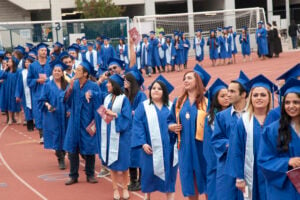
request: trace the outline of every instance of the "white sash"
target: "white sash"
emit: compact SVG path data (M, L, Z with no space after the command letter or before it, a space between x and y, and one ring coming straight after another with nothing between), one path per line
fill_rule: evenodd
M163 46L165 42L165 38L162 38L161 41L159 39L160 44L163 45L157 49L159 50L159 55L160 59L163 59L164 57L164 49L163 51L162 46Z
M228 38L225 38L225 47L227 53L228 51Z
M198 57L202 54L202 50L200 45L201 39L197 37L195 37L195 41L196 51L196 56L198 56Z
M109 166L118 160L119 146L120 133L116 132L116 123L114 118L110 123L111 125L110 132L110 137L109 139L110 143L108 153L108 162L106 157L107 151L107 125L103 118L101 124L101 154L102 158L107 164ZM112 107L112 111L116 113L120 113L122 108L123 102L125 96L123 93L122 95L116 96ZM112 94L108 94L104 101L104 107L107 108L112 99Z
M17 68L20 69L24 68L23 67L23 60L22 58L18 64Z
M169 64L171 64L172 52L172 44L171 42L169 46L167 43L168 48L166 50L166 62Z
M147 61L148 55L147 48L145 44L143 42L142 47L142 51L145 57L144 65L145 64L147 67L148 65L148 59Z
M27 77L28 71L27 69L23 69L22 71L23 85L25 98L26 106L27 108L32 109L31 100L30 88L27 85Z
M93 58L94 70L97 71L98 71L98 68L97 63L98 65L97 58L97 52L94 50L92 50ZM87 61L91 62L90 59L90 51L87 51L86 53L86 57Z
M248 112L242 115L242 117L243 122L246 132L247 136L246 141L245 160L244 169L244 175L246 183L249 189L249 193L248 197L244 197L245 200L252 200L253 179L254 163L254 150L253 152L254 145L253 122L253 114L250 120L249 118L249 114Z
M232 33L228 35L232 36L231 37L231 49L233 52L234 48L234 38Z

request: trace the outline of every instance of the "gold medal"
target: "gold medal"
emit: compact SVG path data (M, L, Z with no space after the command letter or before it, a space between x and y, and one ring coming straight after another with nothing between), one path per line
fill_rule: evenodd
M190 117L190 114L187 112L185 116L187 120L188 119L189 121Z

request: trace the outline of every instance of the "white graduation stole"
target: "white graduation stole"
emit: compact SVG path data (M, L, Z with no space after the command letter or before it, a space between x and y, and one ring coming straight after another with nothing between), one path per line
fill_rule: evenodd
M141 58L140 60L141 57L136 55L136 60L137 68L140 69L141 69ZM135 47L135 53L139 52L141 48L140 44L138 43Z
M228 38L229 37L225 38L225 47L227 53L228 51Z
M232 33L228 34L230 35L232 40L231 41L231 50L234 50L234 38Z
M166 61L167 63L171 64L172 50L172 43L168 44L170 45L167 44L168 48L166 50Z
M97 52L94 50L92 50L93 58L94 70L97 71L98 71L98 68L97 63L98 65L97 58ZM87 61L91 62L90 59L90 53L92 52L88 51L86 53L86 57Z
M195 37L195 41L196 51L196 55L199 56L202 54L202 50L200 45L201 39L197 37Z
M248 112L242 115L242 117L243 122L246 132L247 135L246 140L245 160L244 167L244 175L246 183L249 189L249 193L248 197L244 197L245 200L252 200L253 179L254 165L254 152L253 147L254 149L254 145L253 122L253 114L249 120L249 114Z
M159 55L160 59L163 59L164 57L164 49L163 51L162 46L163 46L165 42L165 38L162 38L161 41L159 40L161 45L163 45L157 49L159 50Z
M17 68L20 69L24 68L23 67L23 60L22 58L18 64Z
M165 170L163 154L163 148L160 129L157 113L154 104L149 104L150 102L149 100L145 100L143 103L145 110L146 115L149 129L150 136L152 147L152 152L154 175L155 175L164 181L165 181ZM177 159L174 157L173 165L174 167L177 163L174 166L174 161L177 160L178 163L178 156Z
M143 46L142 52L143 52L145 57L145 61L144 64L147 65L148 65L148 59L147 61L148 54L146 45L143 43L142 48ZM149 45L149 44L148 43L148 45Z
M110 139L110 144L108 152L108 162L106 157L107 151L107 125L103 118L101 124L101 155L103 159L107 164L109 166L118 160L119 146L120 133L116 131L116 125L115 118L110 122L111 126L110 131L110 136L109 141ZM122 95L116 96L112 107L112 111L116 113L120 113L122 108L123 102L125 96L123 93ZM112 99L112 94L110 94L105 98L104 103L104 107L107 108Z
M23 69L22 71L23 85L25 97L26 107L30 109L32 109L31 100L30 88L27 85L27 77L28 71L27 69Z

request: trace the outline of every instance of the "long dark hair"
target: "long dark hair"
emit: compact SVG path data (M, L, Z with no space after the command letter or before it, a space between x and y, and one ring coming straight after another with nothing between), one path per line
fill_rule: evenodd
M288 152L289 148L289 144L292 138L290 127L290 125L292 118L286 113L285 108L285 104L286 96L284 96L283 101L283 103L281 107L281 115L279 123L280 124L278 132L277 145L277 147L280 152ZM298 93L296 93L299 98L300 98L300 94Z
M162 101L164 106L169 106L169 96L167 88L164 83L158 80L158 81L153 82L150 86L149 91L149 96L150 104L154 102L152 100L151 91L152 89L154 84L157 83L159 84L162 89L163 92L162 97Z
M125 78L129 83L130 81L130 88L125 88L124 94L125 92L125 94L128 98L131 104L135 103L134 102L134 99L138 92L140 88L135 78L131 73L127 73L125 76Z
M89 80L93 81L91 82L96 82L97 80L95 77L90 74L89 73L87 69L83 67L83 73L87 73L88 74L86 78Z
M118 83L110 79L107 80L112 84L112 87L113 89L111 93L112 94L116 96L120 96L119 95L123 94L123 90L122 89Z
M218 100L218 96L221 90L219 90L213 97L211 101L209 110L208 115L209 115L208 124L210 125L214 122L215 116L218 112L222 111L222 107Z
M13 65L12 66L12 70L9 66L8 68L10 71L11 69L14 74L17 70L17 64L12 57L11 59L10 57L11 62L12 60Z

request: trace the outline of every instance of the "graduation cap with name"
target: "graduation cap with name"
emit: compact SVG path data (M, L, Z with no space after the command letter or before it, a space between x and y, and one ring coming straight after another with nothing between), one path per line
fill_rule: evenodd
M144 82L144 79L142 75L139 70L138 70L136 65L134 65L130 70L128 73L132 74L136 80L140 87L141 86L142 86Z
M249 82L249 79L243 71L241 69L239 76L239 78L233 81L240 83L243 88L247 91L248 94L249 90L249 89L246 85L247 82Z
M204 87L206 87L208 83L211 78L210 74L209 74L198 64L196 64L194 68L194 72L196 72L199 76L201 79L203 83Z
M215 94L216 96L216 93L222 89L227 89L228 87L228 85L219 78L215 80L215 81L206 92L205 95L209 100L210 102L214 96Z
M299 63L293 67L278 77L276 80L280 80L282 79L287 81L287 80L291 78L295 78L297 79L300 75L300 63Z
M174 86L164 77L165 76L159 75L151 84L152 87L154 83L158 81L162 83L166 86L168 94L169 94L174 90Z
M49 63L52 69L52 70L56 67L58 67L62 69L62 71L67 70L69 67L61 61L59 60L55 60Z
M25 51L25 48L22 46L19 45L13 49L16 51L18 51L24 55Z
M57 42L53 44L53 47L58 46L56 47L61 48L65 45L61 44L63 43Z
M292 93L300 94L300 80L294 79L296 78L292 78L290 79L286 82L286 83L280 90L280 92L282 96L286 96L287 94Z
M80 65L81 66L87 70L89 75L95 76L96 72L95 73L94 67L91 63L85 60L81 62Z
M271 81L267 78L261 74L257 76L252 79L247 83L246 82L246 86L250 89L252 89L258 87L263 87L270 91L272 93L273 93L277 90L277 86Z
M117 58L113 58L113 57L109 59L108 63L108 67L113 66L111 65L115 65L123 69L124 69L125 65L124 61L121 60Z
M37 51L42 48L44 48L48 49L48 47L49 45L45 43L42 42L40 43L35 47L37 47Z
M114 74L110 76L109 79L115 82L122 88L123 88L124 84L124 79L118 74Z

